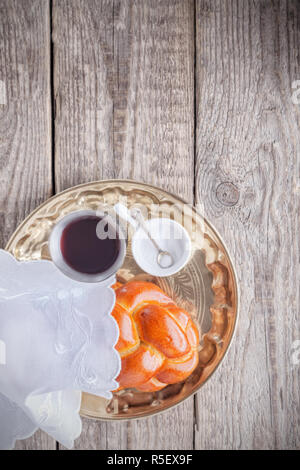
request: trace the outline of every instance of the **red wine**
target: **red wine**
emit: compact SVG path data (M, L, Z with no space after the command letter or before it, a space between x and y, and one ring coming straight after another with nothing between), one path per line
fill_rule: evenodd
M97 235L97 225L103 218L92 215L90 216L84 216L73 221L64 228L60 243L62 255L66 263L73 269L81 273L92 274L98 274L104 272L112 266L118 257L120 250L120 241L115 233L115 238L108 238L100 239ZM108 223L104 224L108 227Z

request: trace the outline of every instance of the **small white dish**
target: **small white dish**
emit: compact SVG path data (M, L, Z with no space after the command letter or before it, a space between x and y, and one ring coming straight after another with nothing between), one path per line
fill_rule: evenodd
M149 220L145 220L144 223L152 238L157 242L161 249L168 252L172 255L174 262L170 267L164 268L158 264L157 255L158 257L157 249L147 235L142 227L138 227L133 236L132 241L132 252L136 262L142 270L154 276L164 277L172 275L181 270L187 263L191 254L191 240L185 228L180 224L172 219L164 218L154 218Z

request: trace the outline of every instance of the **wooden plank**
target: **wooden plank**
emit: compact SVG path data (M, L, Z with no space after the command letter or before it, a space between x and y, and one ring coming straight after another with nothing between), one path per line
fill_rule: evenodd
M95 0L53 0L53 24L52 37L54 49L54 87L55 109L55 179L57 192L69 187L80 183L114 176L113 151L113 135L112 131L113 113L113 2L106 0L101 1Z
M193 194L193 2L180 0L112 1L73 0L66 1L54 0L53 10L54 70L54 88L56 103L55 136L56 186L59 190L81 182L112 177L133 178L158 185L175 192L192 202ZM116 449L136 448L183 449L193 447L193 400L189 400L174 410L155 418L127 423L103 423L84 420L84 430L75 448Z
M49 51L50 51L49 5L47 0L0 0L0 148L0 247L4 247L9 237L18 225L36 206L52 195L51 158L51 132ZM38 432L32 438L18 442L16 449L55 449L56 442L44 433Z
M56 105L55 126L55 174L56 190L59 191L77 184L98 179L111 178L115 177L113 155L113 2L92 0L53 0L53 7L54 86L54 96ZM76 442L75 449L87 449L126 448L127 437L126 422L118 425L84 419L82 435Z
M204 203L206 214L223 235L236 265L240 286L240 318L235 341L223 365L198 395L198 429L194 440L197 449L218 448L250 449L265 448L297 449L300 444L300 366L292 363L292 345L300 336L299 307L299 189L299 184L300 121L299 104L294 104L292 98L292 83L300 78L299 48L300 44L300 11L298 1L196 1L197 122L197 154L196 179L197 201Z
M115 2L115 22L116 86L117 90L114 123L114 139L115 163L117 171L122 177L140 180L160 186L183 197L189 202L193 202L194 160L193 143L194 93L193 83L194 61L194 42L193 38L194 24L194 6L192 1L171 0L153 1ZM127 445L129 449L191 449L193 445L193 398L171 411L156 417L129 423Z

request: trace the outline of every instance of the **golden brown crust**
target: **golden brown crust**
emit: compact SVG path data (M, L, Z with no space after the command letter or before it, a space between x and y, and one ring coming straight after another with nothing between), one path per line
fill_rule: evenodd
M191 351L191 353L186 356L185 359L177 360L176 362L166 361L163 368L158 372L156 376L158 380L162 382L167 384L176 383L181 381L187 378L193 371L196 367L198 363L198 351Z
M131 350L137 346L140 341L138 333L134 322L130 313L125 310L122 306L116 303L114 308L113 315L118 324L119 330L119 338L117 343L116 348L121 355L127 351Z
M141 304L144 302L148 303L149 301L154 302L158 304L175 304L159 287L152 283L140 281L133 281L125 284L117 289L116 293L117 297L117 302L125 308L126 310L131 312Z
M121 372L118 377L119 389L131 387L144 391L154 391L162 389L168 384L182 381L189 376L198 364L198 355L199 333L188 312L176 306L173 300L166 295L159 287L152 283L139 281L131 281L124 285L118 284L114 286L116 290L116 304L112 314L118 323L120 334L116 348L120 353L122 361Z
M160 369L163 363L164 359L160 354L148 345L141 344L137 350L122 359L122 368L117 380L122 388L137 387L142 384L151 379L154 374Z
M146 343L151 344L168 358L175 358L187 354L191 348L184 331L180 327L168 313L169 312L160 306L151 304L147 304L138 311L134 316L141 340Z

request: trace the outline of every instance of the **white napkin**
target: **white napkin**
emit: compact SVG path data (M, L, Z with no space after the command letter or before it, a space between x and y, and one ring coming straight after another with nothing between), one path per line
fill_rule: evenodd
M110 287L115 281L114 277L101 284L87 284L74 281L63 275L50 261L39 261L19 262L6 252L0 249L0 448L12 448L16 439L28 437L39 427L44 430L67 447L72 447L74 439L79 436L81 429L79 414L81 390L108 398L112 396L111 391L118 387L116 380L120 370L120 358L114 347L118 338L118 327L111 314L115 301L115 293Z

